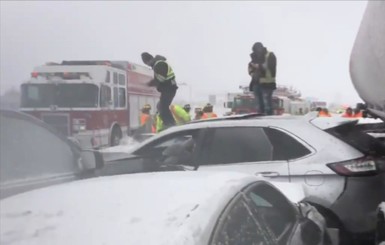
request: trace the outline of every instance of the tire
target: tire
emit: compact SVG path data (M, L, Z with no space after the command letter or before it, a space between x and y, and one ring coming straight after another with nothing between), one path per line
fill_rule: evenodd
M110 146L116 146L120 144L120 140L122 139L122 132L119 126L114 126L114 127L111 134L110 142Z
M309 203L312 204L325 219L327 227L330 228L338 228L339 230L339 245L352 245L352 240L350 234L346 231L344 226L342 222L339 219L337 215L336 215L331 211L319 205L313 203Z

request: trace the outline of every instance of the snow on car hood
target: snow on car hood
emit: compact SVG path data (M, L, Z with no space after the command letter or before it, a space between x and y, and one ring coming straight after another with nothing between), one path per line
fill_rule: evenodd
M136 174L97 178L73 182L41 189L7 198L0 202L1 207L0 244L37 244L42 245L47 244L75 244L143 244L147 245L156 244L207 244L216 221L226 204L242 187L259 179L255 176L236 173L208 173L207 172L171 172Z

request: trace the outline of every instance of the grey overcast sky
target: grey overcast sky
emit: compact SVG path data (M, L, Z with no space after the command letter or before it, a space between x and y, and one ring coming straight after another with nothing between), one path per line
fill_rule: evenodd
M293 86L301 91L304 97L315 97L330 102L349 103L353 104L360 100L351 83L348 67L350 53L367 1L317 1L304 2L276 1L227 1L223 2L173 1L166 2L136 1L63 1L37 2L27 1L13 2L1 1L0 79L2 92L28 79L33 68L48 61L97 59L126 60L141 63L140 53L145 51L166 56L174 68L178 81L191 84L194 96L237 91L240 84L247 85L250 79L247 73L247 65L252 44L260 40L269 50L274 52L278 59L278 84ZM187 88L181 88L179 97L186 95Z

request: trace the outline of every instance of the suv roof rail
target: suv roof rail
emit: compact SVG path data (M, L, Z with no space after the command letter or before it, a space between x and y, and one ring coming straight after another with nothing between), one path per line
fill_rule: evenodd
M229 116L214 118L204 119L192 121L187 124L189 124L205 122L217 121L232 120L238 120L255 118L263 116L267 116L265 114L257 113L248 113L250 114L234 115Z

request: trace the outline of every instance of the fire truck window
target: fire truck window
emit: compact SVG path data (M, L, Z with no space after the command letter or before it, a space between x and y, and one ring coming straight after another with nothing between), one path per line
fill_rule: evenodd
M119 98L118 89L119 88L115 87L113 89L114 102L114 106L115 108L119 107Z
M111 88L107 86L102 85L101 88L101 107L108 107L110 102L111 102Z
M119 88L119 107L124 108L126 107L126 92L125 88Z
M105 82L108 83L110 82L110 71L107 71L106 78Z
M130 123L131 127L135 127L139 126L139 117L140 109L138 96L130 94L129 97L129 105L130 119Z
M115 71L113 74L113 82L114 84L118 84L118 75Z
M126 84L125 77L123 74L119 74L119 85L125 85Z

